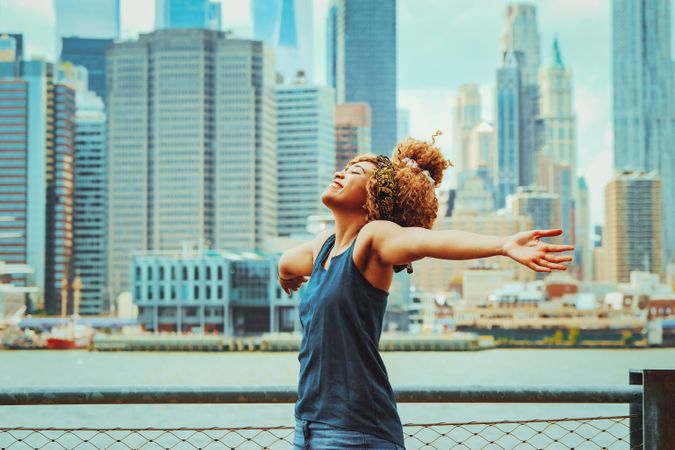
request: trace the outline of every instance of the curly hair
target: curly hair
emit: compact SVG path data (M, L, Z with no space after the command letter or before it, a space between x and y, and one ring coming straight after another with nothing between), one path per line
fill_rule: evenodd
M435 144L435 137L442 133L438 132L432 136L432 142L427 142L410 138L399 143L393 151L391 160L396 170L395 178L398 188L391 220L401 226L408 227L420 227L431 229L437 216L439 204L434 189L439 186L442 180L444 170L453 165L444 158L442 152ZM381 219L381 213L376 194L376 177L372 176L366 184L367 198L364 207L367 211L366 220L371 221ZM377 166L377 155L368 154L355 157L347 164L347 168L358 162L370 162ZM417 167L411 166L407 164L406 158L416 162ZM423 172L427 171L433 182Z

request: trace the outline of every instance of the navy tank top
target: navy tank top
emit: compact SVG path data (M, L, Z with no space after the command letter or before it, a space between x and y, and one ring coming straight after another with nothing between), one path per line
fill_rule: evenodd
M300 302L300 317L303 333L299 354L300 370L297 402L295 406L295 416L300 419L321 422L337 427L373 435L404 446L403 430L396 406L394 394L383 362L378 352L378 348L388 293L373 286L360 271L352 259L356 238L347 250L333 257L327 270L323 266L335 242L334 233L324 243L315 261L311 275Z

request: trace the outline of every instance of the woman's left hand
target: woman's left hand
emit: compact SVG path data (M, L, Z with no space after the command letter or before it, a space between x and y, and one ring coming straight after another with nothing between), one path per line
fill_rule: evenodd
M307 277L303 276L300 276L289 279L284 279L278 276L278 281L280 285L284 291L289 297L292 295L292 291L297 291L303 283L307 281Z
M567 267L560 263L572 261L572 255L556 255L555 253L574 250L574 246L568 245L559 245L547 243L540 240L540 238L557 236L563 233L563 229L551 229L549 230L534 230L517 233L507 238L503 246L503 254L524 265L538 272L550 272L553 270L567 270Z

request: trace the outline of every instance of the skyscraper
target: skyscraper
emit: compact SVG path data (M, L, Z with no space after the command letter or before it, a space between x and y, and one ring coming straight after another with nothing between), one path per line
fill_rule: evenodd
M539 116L543 125L542 149L547 149L553 156L556 161L565 162L571 165L576 174L577 167L576 115L573 109L572 80L571 73L564 66L557 39L553 42L551 63L540 71L539 79L541 94Z
M584 177L577 177L577 194L575 200L575 233L577 245L576 244L574 259L576 265L581 267L580 278L585 281L589 281L593 279L593 241L590 229L590 200L589 191Z
M327 85L336 88L337 84L337 66L338 62L337 57L337 20L338 6L334 0L330 5L327 13L326 22L326 81Z
M522 150L521 134L522 124L522 102L521 62L522 52L507 51L504 56L504 60L501 68L497 72L497 150L496 177L498 208L504 208L507 195L515 194L516 187L520 185L520 162Z
M469 152L471 131L481 122L482 109L480 93L476 84L464 84L459 87L453 111L453 163L458 171L469 170Z
M222 31L222 3L218 2L210 2L209 5L208 28L215 31Z
M578 257L586 254L590 247L588 230L582 232L576 225L589 227L587 215L584 223L577 223L578 207L581 203L578 192L577 165L576 115L573 108L572 81L571 73L564 65L557 39L553 40L550 64L539 72L540 100L538 151L538 166L537 175L539 184L547 187L548 192L560 194L561 225L567 237L565 241L576 246ZM583 263L581 256L573 261L576 267ZM592 264L591 258L587 255L585 263ZM587 272L587 280L591 273ZM588 201L586 191L586 206ZM585 241L579 241L580 236Z
M331 181L334 170L336 156L334 118L334 90L327 86L298 83L276 86L277 119L278 187L278 236L287 237L297 233L306 233L307 216L329 212L321 201L321 195Z
M522 67L524 84L537 84L540 61L540 36L538 31L536 6L532 4L522 3L520 4L508 4L506 11L506 18L504 32L502 36L502 54L509 50L522 52L523 56Z
M106 118L103 101L93 92L88 90L86 70L83 66L74 66L69 63L60 64L57 71L57 80L75 90L76 100L74 165L74 197L73 224L74 246L73 267L74 275L79 276L82 283L79 311L82 315L107 313L109 311L107 277L107 209Z
M609 281L625 283L629 281L631 271L635 270L662 273L662 268L660 236L660 194L661 182L656 173L630 172L626 171L615 175L605 187L605 226L603 232L603 247L607 260L603 262L608 268L606 273Z
M642 171L646 172L657 171L661 182L661 237L664 265L675 260L675 167L675 86L675 81L671 47L671 2L667 0L644 0L639 2L628 0L612 0L613 59L613 106L614 162L616 170Z
M107 93L106 90L106 51L113 41L112 39L81 38L77 37L71 37L67 38L63 38L60 61L69 62L75 65L86 67L88 74L88 88L105 101Z
M126 289L131 252L142 250L172 250L180 247L184 241L205 240L213 248L236 250L262 249L265 240L276 236L276 189L277 175L275 103L273 55L270 48L258 41L228 39L225 33L206 30L160 30L140 37L137 41L115 44L109 53L109 109L108 113L109 179L109 280L116 294Z
M343 170L348 162L356 156L362 154L371 153L371 111L368 103L347 103L336 106L335 115L336 152L335 171Z
M529 4L511 4L507 6L505 28L502 38L502 68L509 67L513 72L517 66L519 79L517 104L519 109L518 116L519 126L513 129L513 136L517 135L517 144L519 151L517 165L518 186L528 186L535 182L534 166L537 147L537 121L539 113L539 97L538 76L540 61L540 40L537 22L537 11L536 6ZM504 137L499 129L501 125L499 119L508 115L516 115L498 111L497 129L500 137ZM508 86L498 80L498 91L500 83L503 89L512 90L513 86ZM505 143L503 139L498 139L498 146L510 145ZM507 54L518 55L511 60L507 62ZM500 194L500 204L503 198ZM513 79L513 74L508 76Z
M210 12L209 0L155 0L155 30L175 28L209 28Z
M470 170L477 170L484 167L493 184L495 180L496 162L496 141L495 128L491 123L485 122L481 122L472 129L469 138L469 154L468 166Z
M575 220L575 201L573 196L576 186L577 181L571 164L559 161L547 148L539 152L537 160L537 184L543 187L549 193L558 195L559 201L558 205L560 209L557 213L560 220L559 226L564 230L565 236L565 243L576 245Z
M120 0L54 0L56 24L56 45L60 46L62 38L69 37L115 39L120 38ZM57 48L56 54L60 53Z
M252 11L254 38L264 41L274 48L277 70L287 83L293 82L299 71L304 71L306 80L311 83L315 82L314 77L313 38L313 13L311 0L252 0Z
M396 0L336 0L336 10L330 9L328 21L331 25L330 14L335 14L334 27L328 30L328 55L334 57L334 62L329 63L329 82L334 72L337 103L365 102L370 105L372 112L372 147L374 153L389 155L395 146L397 135L397 125L396 112L397 104L396 41L397 37L396 20ZM372 51L375 46L378 51Z
M0 208L10 219L1 225L19 234L15 237L2 242L3 260L12 263L26 264L34 270L35 282L48 312L54 313L60 310L62 282L65 278L67 291L73 275L72 268L73 233L73 157L75 100L73 90L66 85L55 82L53 64L41 61L24 61L21 65L18 77L3 75L0 79L0 116L5 116L0 123L0 166L4 188L0 193ZM9 55L5 54L0 63L2 73L17 60L9 61ZM17 285L25 285L26 279L17 279ZM0 40L14 39L6 36Z

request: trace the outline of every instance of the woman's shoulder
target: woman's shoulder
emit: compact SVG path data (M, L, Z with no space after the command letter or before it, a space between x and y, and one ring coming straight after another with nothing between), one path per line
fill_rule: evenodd
M315 236L312 242L313 260L315 260L324 245L331 236L335 234L335 231L332 229L328 229L321 232Z

